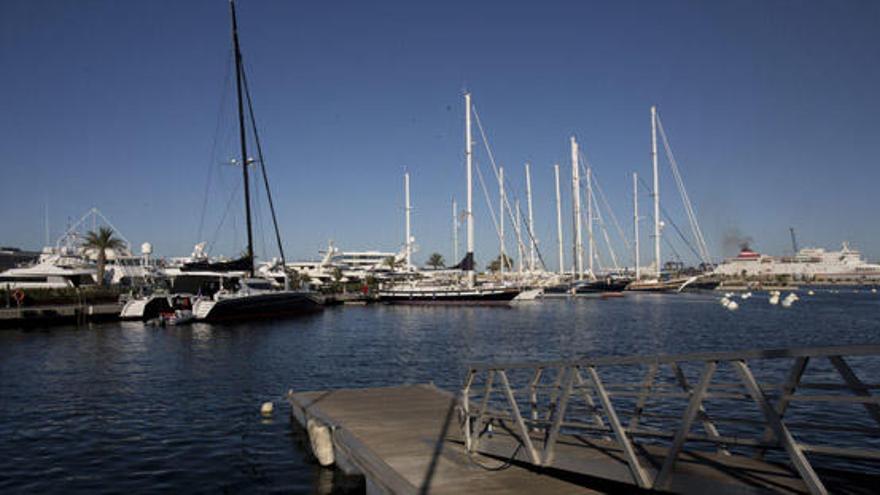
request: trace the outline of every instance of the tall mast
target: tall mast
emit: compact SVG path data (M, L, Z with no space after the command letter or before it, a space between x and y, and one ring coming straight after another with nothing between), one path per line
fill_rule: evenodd
M533 216L532 193L531 189L530 166L528 162L525 165L526 186L528 209L528 223L529 251L529 264L528 262L529 271L534 271L536 263L535 260L535 244L533 220Z
M589 275L591 279L595 279L594 267L595 249L593 226L593 199L591 166L588 164L586 171L587 181L587 213L588 219L587 223L588 241L588 265Z
M578 145L574 136L570 137L571 147L572 179L573 219L575 235L574 249L575 275L577 279L583 278L583 253L581 223L580 219L581 213L580 190L579 164L578 159Z
M499 262L500 260L499 272L503 275L505 268L505 260L506 256L505 251L504 210L505 199L504 180L504 167L499 166L498 174L499 184L500 205L499 206L499 222L500 253Z
M410 217L411 213L410 192L410 176L408 172L404 173L405 203L405 231L406 239L405 243L406 269L408 272L412 266L412 262L411 260L412 254L411 220Z
M515 229L517 233L518 272L522 275L523 267L523 249L524 247L521 236L522 229L521 228L521 219L519 198L515 202L516 215L515 218Z
M454 197L452 199L452 218L453 240L453 261L457 262L459 253L458 252L459 247L458 234L459 229L458 220L458 214L456 201Z
M49 206L48 195L45 202L44 220L45 236L45 242L44 246L50 246L50 237L49 214ZM792 234L793 236L793 229Z
M657 147L656 106L651 106L651 126L652 134L651 153L653 172L653 187L652 196L653 200L654 226L653 238L654 244L654 259L657 278L659 279L661 272L660 238L661 234L660 227L659 177Z
M564 274L564 259L562 229L561 200L559 164L555 164L554 166L556 193L556 206L557 228L558 251L559 269L560 276Z
M236 70L237 106L238 111L240 146L241 154L241 162L243 177L244 199L248 242L247 249L247 256L250 262L248 274L252 276L253 270L254 253L250 201L248 165L245 121L243 105L242 86L242 57L240 49L234 0L230 0L230 4L232 24L232 32Z
M467 251L465 261L463 267L467 274L467 281L468 287L473 287L475 283L474 263L473 259L474 255L474 235L472 195L472 143L471 120L471 97L470 93L465 93L466 119L466 132L465 141L467 193L467 206L466 210L467 224Z
M640 281L640 258L639 235L639 224L638 201L638 178L637 173L633 172L633 210L634 214L633 218L634 226L634 252L635 274L635 279Z

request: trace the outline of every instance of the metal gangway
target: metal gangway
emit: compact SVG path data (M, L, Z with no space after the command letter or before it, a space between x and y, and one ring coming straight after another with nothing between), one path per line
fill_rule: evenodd
M777 349L656 356L606 357L552 362L469 365L460 399L462 436L467 453L485 464L491 459L533 465L537 469L562 469L636 485L642 489L682 492L705 492L712 483L741 490L828 493L830 488L851 483L874 483L880 473L880 396L871 393L880 388L880 345Z

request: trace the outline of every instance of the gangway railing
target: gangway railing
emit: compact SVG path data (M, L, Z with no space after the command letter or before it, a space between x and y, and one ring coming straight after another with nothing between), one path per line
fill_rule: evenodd
M880 471L880 396L872 393L880 388L880 345L851 346L719 352L663 356L610 357L537 363L469 364L461 396L463 438L469 454L480 453L481 440L502 429L512 432L529 462L536 466L551 467L562 435L605 440L621 451L633 483L644 489L669 490L674 469L683 452L715 451L718 456L744 456L792 466L811 494L829 493L814 465L816 457L824 459L830 467ZM665 447L662 464L649 465L637 454L646 444Z

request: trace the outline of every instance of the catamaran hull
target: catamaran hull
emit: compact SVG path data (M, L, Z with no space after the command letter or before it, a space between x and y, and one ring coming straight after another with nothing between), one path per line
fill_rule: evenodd
M174 309L166 296L151 296L147 297L129 300L123 307L120 313L120 319L128 321L147 321L156 318L162 313L172 312Z
M312 314L323 309L323 303L314 295L302 293L269 293L223 299L216 301L201 301L196 304L195 312L198 321L211 322L217 322L243 320ZM210 306L198 307L206 304Z
M378 301L390 304L433 305L481 305L508 304L522 292L518 289L498 289L496 290L472 290L438 291L394 291L380 292Z

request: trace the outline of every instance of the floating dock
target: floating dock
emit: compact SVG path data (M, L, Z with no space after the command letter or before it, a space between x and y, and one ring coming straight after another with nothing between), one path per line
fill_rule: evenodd
M293 416L307 430L312 449L322 466L334 465L348 473L364 475L368 493L639 493L644 492L736 494L785 493L873 493L880 480L878 469L863 469L860 462L880 462L880 429L866 425L880 422L879 398L870 393L880 385L863 383L847 360L863 363L880 356L880 346L829 347L673 356L609 358L571 362L471 365L460 396L430 385L288 393ZM748 364L767 360L791 364L783 384L756 381ZM830 424L784 420L789 403L814 403ZM648 371L636 381L604 382L599 370L610 365ZM800 443L798 429L824 429L828 444ZM863 409L864 421L852 428L834 422L838 411L844 420L858 419L845 406ZM853 460L857 464L813 465L813 454ZM750 403L766 421L720 414L747 410ZM848 431L853 447L834 446L841 435L834 431ZM726 433L727 423L737 422L738 434ZM738 372L742 383L736 384L725 368ZM840 382L828 381L832 369L839 371ZM810 378L812 369L826 380L817 383ZM663 415L670 421L665 427L655 420ZM725 405L724 410L711 406L716 400ZM672 370L669 377L661 372L666 366ZM666 402L656 410L656 401Z
M19 308L0 308L0 327L29 327L60 324L80 324L97 321L111 321L119 319L122 303L104 303L102 304L68 305L26 306Z
M481 467L466 453L460 431L457 401L453 395L430 385L408 385L396 387L295 393L288 395L294 417L306 429L310 420L329 428L335 465L348 473L364 475L368 493L390 493L405 494L426 493L451 494L474 493L551 493L599 493L567 480L541 474L533 470L517 466L493 472ZM493 463L491 459L481 461Z

